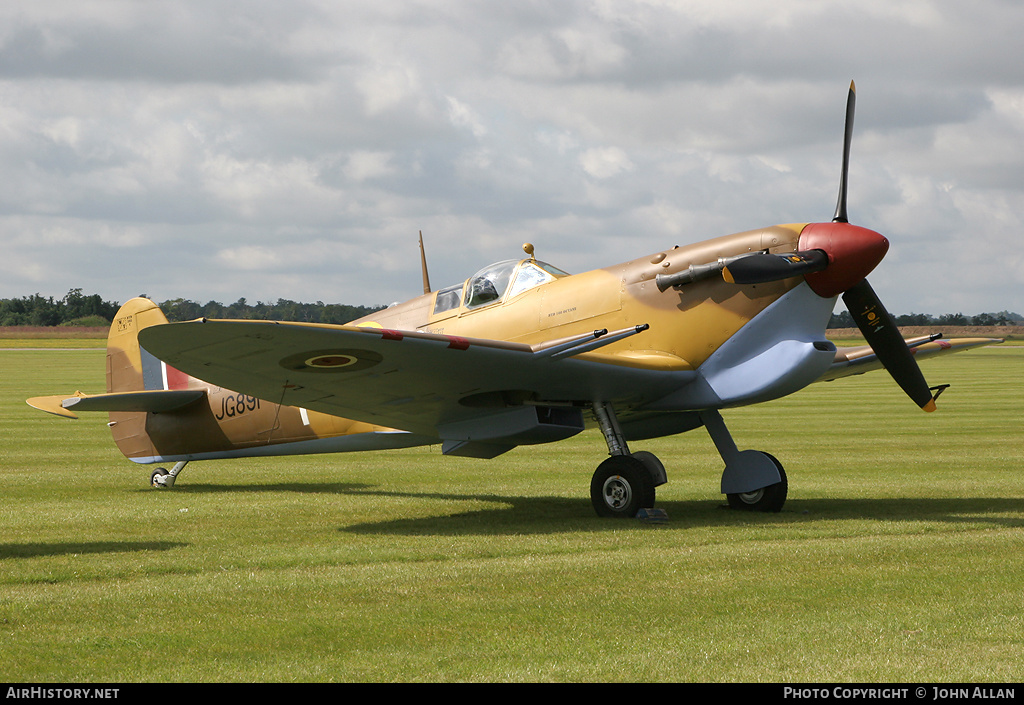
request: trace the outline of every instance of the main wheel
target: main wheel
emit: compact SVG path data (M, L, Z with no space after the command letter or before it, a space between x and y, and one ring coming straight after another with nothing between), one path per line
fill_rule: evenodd
M599 516L608 517L633 518L640 509L653 507L655 499L655 487L649 471L641 461L630 456L618 455L610 457L599 465L593 476L591 484L591 497L594 508Z
M788 482L786 474L782 465L774 456L764 453L773 462L779 471L782 480L775 484L747 493L728 494L727 498L730 508L749 511L774 512L780 512L786 500L788 492Z

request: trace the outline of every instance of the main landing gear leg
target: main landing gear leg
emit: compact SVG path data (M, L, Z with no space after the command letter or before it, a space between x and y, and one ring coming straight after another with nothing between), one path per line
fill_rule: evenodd
M172 469L168 471L162 467L153 472L151 476L151 487L164 489L173 487L176 478L183 469L187 465L188 461L180 461L174 465Z
M655 499L655 487L666 482L665 468L655 455L645 452L631 454L611 404L606 402L595 402L592 409L608 446L610 457L600 464L594 473L591 484L591 497L594 508L599 516L633 518L640 509L653 507Z
M766 453L754 450L739 451L732 438L719 412L713 409L700 412L700 417L726 465L721 480L721 493L726 494L730 508L769 512L780 512L786 500L788 489L788 481L783 467L776 458Z

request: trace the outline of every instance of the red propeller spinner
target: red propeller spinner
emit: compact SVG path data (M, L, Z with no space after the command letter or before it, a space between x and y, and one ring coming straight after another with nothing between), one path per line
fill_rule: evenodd
M828 255L828 266L821 271L806 274L805 279L812 290L820 296L827 298L842 294L863 280L885 256L889 246L888 240L878 233L869 229L841 222L808 224L802 231L799 241L799 251L822 250Z

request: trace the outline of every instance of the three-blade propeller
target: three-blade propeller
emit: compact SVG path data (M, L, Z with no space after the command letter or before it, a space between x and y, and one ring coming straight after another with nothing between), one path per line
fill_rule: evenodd
M878 359L898 384L918 406L927 411L934 411L937 394L933 396L911 352L898 330L895 320L886 310L864 277L883 256L888 244L885 238L871 231L848 224L847 187L856 97L855 84L851 82L848 97L844 135L841 176L836 210L831 225L822 224L808 226L800 239L805 251L781 254L759 253L736 258L723 265L722 275L727 281L742 285L764 283L801 275L813 275L833 267L836 271L817 275L828 280L815 282L813 276L807 280L814 290L825 297L841 293L851 315ZM816 248L818 242L824 249Z
M899 331L895 321L885 308L865 278L843 292L842 298L855 322L883 366L914 403L926 411L934 411L936 407L932 393L911 351ZM856 97L855 83L851 82L848 97L844 135L842 168L837 205L833 223L848 223L847 198L847 186Z

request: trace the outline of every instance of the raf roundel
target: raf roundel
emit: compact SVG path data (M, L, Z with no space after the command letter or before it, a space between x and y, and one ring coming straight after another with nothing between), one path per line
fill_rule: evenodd
M287 370L323 373L353 372L370 368L380 363L383 359L380 354L370 350L356 349L323 349L307 351L291 355L281 360L279 364Z
M310 367L325 369L335 369L347 367L358 362L358 358L352 355L346 354L337 354L333 355L319 355L306 360L305 364Z

